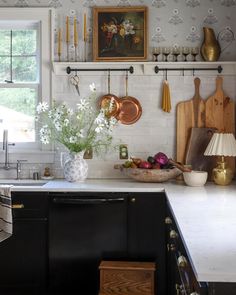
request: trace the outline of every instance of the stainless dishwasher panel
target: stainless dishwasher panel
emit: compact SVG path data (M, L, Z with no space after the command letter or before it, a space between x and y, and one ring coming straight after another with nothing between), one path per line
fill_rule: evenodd
M67 294L71 292L80 292L76 294L97 294L99 286L99 276L98 265L102 259L122 259L126 257L127 253L127 199L125 195L112 193L75 193L71 194L67 193L53 194L50 197L49 222L49 271L50 275L49 282L50 289L61 291L66 290Z

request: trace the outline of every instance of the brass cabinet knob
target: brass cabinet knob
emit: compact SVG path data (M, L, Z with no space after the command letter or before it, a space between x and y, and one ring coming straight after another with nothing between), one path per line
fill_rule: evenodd
M178 266L182 268L184 268L188 266L188 262L185 256L181 255L178 257Z
M178 238L178 234L175 230L171 230L169 234L170 238L174 239Z
M136 202L136 198L134 197L132 197L131 200L132 203L135 203Z
M24 204L13 204L12 207L12 209L23 209L24 208Z
M165 220L165 224L172 224L172 221L170 217L166 217Z
M173 243L169 244L168 242L167 246L167 250L172 252L176 251L176 247L175 244L171 244Z

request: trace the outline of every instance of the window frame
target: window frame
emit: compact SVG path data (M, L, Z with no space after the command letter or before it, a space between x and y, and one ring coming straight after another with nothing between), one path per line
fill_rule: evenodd
M37 34L36 39L37 49L35 53L37 68L37 77L35 81L31 82L25 82L27 81L21 82L15 82L13 79L14 84L26 83L30 84L31 83L40 83L39 77L40 69L41 52L40 47L40 30L41 30L39 21L23 21L21 20L17 21L13 21L10 25L8 21L4 21L0 18L0 29L2 30L12 31L21 30L32 29L36 29ZM9 83L13 82L12 81L12 58L16 57L20 57L18 56L13 54L12 51L13 50L11 46L10 47L10 55L5 55L5 57L9 57L11 60L11 74L10 72L11 79ZM5 83L1 82L0 83L1 85L5 85ZM12 38L12 37L13 36L9 37Z
M39 22L39 31L38 38L40 54L39 68L38 79L38 102L45 101L51 104L51 59L52 55L51 52L52 43L51 45L52 35L51 28L52 8L42 8L38 7L30 8L20 8L11 7L7 8L1 8L0 13L0 20L10 22L20 21L33 22ZM52 145L44 145L40 142L37 130L37 122L36 124L36 139L35 143L18 143L14 146L10 148L11 152L14 153L20 152L24 153L26 151L33 150L29 152L52 151ZM34 86L30 83L26 82L27 83L14 83L14 87L19 86L20 88L27 85ZM8 85L8 83L0 83L0 87L6 88ZM37 85L37 82L32 84Z

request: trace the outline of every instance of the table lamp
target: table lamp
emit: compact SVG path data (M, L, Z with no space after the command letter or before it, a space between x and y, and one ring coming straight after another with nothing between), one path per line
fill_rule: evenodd
M234 135L231 133L214 133L204 153L205 156L221 156L221 161L217 163L217 167L213 169L213 179L216 184L223 185L229 185L232 180L233 176L233 172L228 166L227 168L227 164L225 161L224 157L235 157L236 155L236 141Z

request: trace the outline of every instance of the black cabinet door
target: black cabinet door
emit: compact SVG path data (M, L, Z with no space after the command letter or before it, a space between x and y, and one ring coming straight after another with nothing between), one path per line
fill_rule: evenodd
M34 196L27 193L14 193L12 197L13 203L23 205L24 207L17 209L13 209L13 235L9 238L0 243L0 294L4 294L8 291L12 291L12 294L19 294L21 290L25 289L38 290L44 288L46 272L47 250L47 236L46 205L43 206L44 201L46 201L45 195L37 194L37 192ZM40 210L37 204L40 204ZM37 218L34 217L36 214Z
M165 294L165 226L164 222L165 214L165 193L133 193L135 194L130 194L128 204L128 250L130 259L140 261L152 261L156 262L156 294Z
M117 259L119 260L125 258L127 251L127 199L123 194L109 193L79 193L71 194L55 194L51 196L49 219L49 256L50 290L64 291L67 294L74 292L78 294L98 294L99 282L99 271L98 267L102 259L108 259L112 260Z
M19 219L14 221L14 232L12 236L0 244L0 259L1 263L0 274L0 290L3 289L31 288L33 287L37 288L43 285L45 280L46 252L45 233L46 229L46 225L45 221Z

